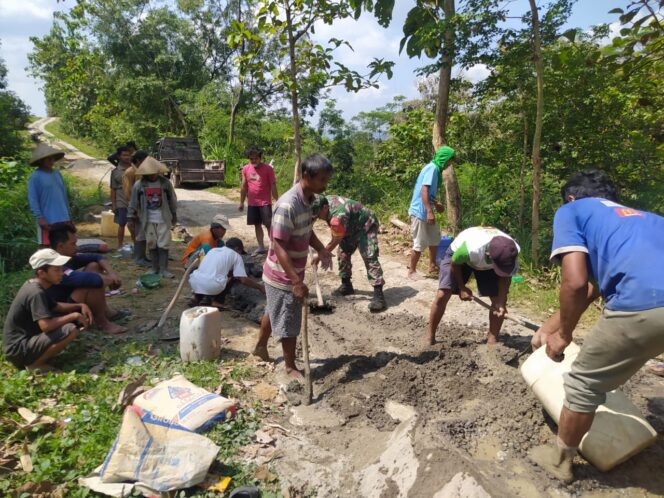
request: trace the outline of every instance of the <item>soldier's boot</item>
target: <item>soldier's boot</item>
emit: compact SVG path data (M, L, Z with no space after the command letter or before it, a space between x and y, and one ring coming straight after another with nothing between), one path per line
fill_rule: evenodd
M374 286L374 293L372 298L367 308L372 312L376 312L384 310L387 306L385 298L383 292L383 285Z
M343 278L342 280L342 284L337 288L336 292L341 295L344 296L351 295L355 293L354 289L352 285L351 280L350 278Z

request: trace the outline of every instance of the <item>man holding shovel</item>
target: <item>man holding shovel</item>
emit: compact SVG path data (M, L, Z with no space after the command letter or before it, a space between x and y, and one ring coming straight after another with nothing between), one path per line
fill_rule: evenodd
M270 334L281 339L286 373L290 376L299 380L303 378L295 363L296 341L300 331L302 316L302 304L308 295L308 289L304 282L309 246L316 250L323 269L331 268L331 254L313 232L313 220L311 206L315 194L321 194L327 186L333 171L332 164L321 154L313 154L304 159L301 170L302 174L300 181L281 197L275 205L270 234L270 246L263 269L266 297L266 313L261 321L260 336L252 353L265 361L269 361L267 345Z
M617 202L616 189L603 171L589 170L574 175L562 188L563 206L556 212L551 259L561 264L560 310L549 319L534 336L532 342L534 348L544 346L549 357L555 361L561 361L566 347L570 344L574 330L581 316L590 304L601 295L606 303L600 319L585 339L581 349L571 366L571 371L563 375L565 398L560 416L556 443L533 448L530 458L549 473L566 483L573 480L572 462L584 435L590 430L597 407L606 401L606 394L622 385L650 359L664 353L664 218L655 214L626 207Z
M506 303L512 275L517 272L517 258L520 251L519 245L508 235L497 229L490 227L473 227L463 231L455 238L441 260L438 290L431 306L428 329L427 342L431 345L435 344L435 335L449 300L453 294L458 294L461 300L469 301L473 299L472 291L465 285L474 273L480 295L489 296L491 300L491 310L489 316L489 330L486 343L492 344L496 342L506 314Z

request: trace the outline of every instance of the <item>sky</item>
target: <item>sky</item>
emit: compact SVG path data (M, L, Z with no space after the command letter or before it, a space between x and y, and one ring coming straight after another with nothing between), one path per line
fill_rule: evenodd
M415 71L420 67L427 64L428 60L410 59L404 54L399 56L399 45L402 35L401 28L413 2L409 0L397 0L393 20L389 28L381 28L371 15L363 15L358 21L345 20L330 26L322 24L316 27L316 37L323 42L334 36L349 41L354 51L341 47L337 53L338 60L358 72L365 72L367 64L375 58L383 58L395 62L393 79L381 78L379 88L371 88L355 93L347 93L341 89L333 89L331 97L337 99L337 105L348 119L360 112L370 110L392 101L395 96L402 95L411 99L417 96ZM30 107L33 115L46 116L44 99L40 81L30 77L27 70L28 62L27 55L32 50L31 36L42 36L48 33L52 24L54 10L68 10L75 4L75 0L0 0L0 58L4 59L8 70L8 86ZM576 27L586 29L594 25L615 22L617 15L607 13L613 8L626 6L630 0L578 0L565 28ZM474 82L482 79L488 75L487 67L476 66L464 71L464 76ZM512 15L521 15L528 10L528 0L506 0ZM544 4L544 0L538 0L538 5Z

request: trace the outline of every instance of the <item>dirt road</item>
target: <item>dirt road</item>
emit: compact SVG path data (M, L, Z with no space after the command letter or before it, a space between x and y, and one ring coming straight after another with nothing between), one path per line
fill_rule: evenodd
M489 315L475 304L452 300L439 333L442 342L434 347L423 347L421 342L436 281L412 282L405 278L405 257L383 255L388 311L374 316L365 309L371 294L361 260L354 260L357 295L345 299L334 298L337 307L332 314L312 316L310 324L315 402L311 407L275 402L281 421L291 431L276 440L281 456L270 464L282 483L295 492L307 492L315 496L409 497L614 496L664 496L664 439L664 382L656 377L638 373L624 388L660 434L655 445L606 475L579 459L578 480L568 487L549 479L526 459L527 449L551 438L553 425L521 378L517 368L504 363L529 342L526 331L509 323L505 324L502 344L489 349L483 342ZM180 221L193 231L206 225L216 212L228 215L232 228L227 236L239 236L251 247L254 232L244 224L244 214L237 211L237 202L202 190L177 189ZM252 347L256 328L244 322L228 326L229 348L246 354ZM75 161L70 173L99 181L108 170L108 163L83 158ZM333 273L325 273L321 281L327 297L339 282ZM286 383L278 365L272 382L283 387ZM280 361L280 350L272 343L271 355Z

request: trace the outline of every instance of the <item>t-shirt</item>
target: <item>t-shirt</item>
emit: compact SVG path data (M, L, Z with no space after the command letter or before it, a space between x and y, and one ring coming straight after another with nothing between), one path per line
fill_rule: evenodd
M270 231L270 240L280 240L284 246L300 279L304 277L313 225L312 212L309 200L305 196L299 182L276 201ZM292 290L293 283L279 263L277 256L271 243L263 268L263 281L275 287L285 290Z
M432 161L423 168L418 176L414 189L409 210L409 215L414 216L421 220L426 221L426 210L423 202L421 198L421 190L423 186L429 186L429 197L431 204L435 200L438 188L440 184L441 173L436 165Z
M334 195L326 196L329 204L330 216L330 225L333 237L351 237L359 233L368 231L377 221L373 212L365 207L357 201Z
M216 295L222 292L226 286L229 274L232 270L233 277L245 277L247 276L242 258L235 250L225 247L211 249L203 259L198 269L194 271L190 277L190 284L194 293L206 295Z
M277 183L273 168L268 164L262 163L255 165L249 163L242 167L242 176L246 179L248 187L248 206L267 206L272 204L271 197L272 186Z
M472 227L461 232L451 243L450 248L453 253L452 258L452 262L457 265L466 264L472 268L478 270L488 270L493 269L493 262L487 253L489 244L494 237L499 236L508 238L514 240L510 236L495 228L491 227ZM520 253L520 246L515 242L517 249ZM517 272L518 268L516 266L513 273Z
M19 290L10 307L4 324L3 351L7 357L23 357L26 353L27 339L42 333L37 320L50 318L54 316L53 310L58 304L50 298L38 282L30 280L24 283Z
M28 198L30 207L35 219L44 218L50 224L71 220L68 198L63 178L60 172L56 170L48 171L37 169L31 175L28 182Z
M123 177L126 170L123 169L122 166L118 165L112 170L110 178L110 187L112 191L115 191L116 199L116 204L117 208L126 208L128 205L128 198L125 194L123 181Z
M652 213L638 210L601 198L585 198L563 205L555 214L551 259L557 261L563 253L582 252L587 254L588 265L593 278L599 285L599 289L608 309L616 311L640 311L664 306L664 218Z
M68 262L63 266L63 277L60 283L49 287L46 292L54 301L61 302L65 302L69 301L70 296L73 291L78 288L100 288L104 286L102 277L99 273L87 271L76 271L92 262L98 262L104 257L96 254L86 254L80 253L70 258Z
M147 216L147 221L150 223L164 223L164 220L161 208L163 200L163 190L159 181L153 182L146 182L144 186L144 192L146 200Z

